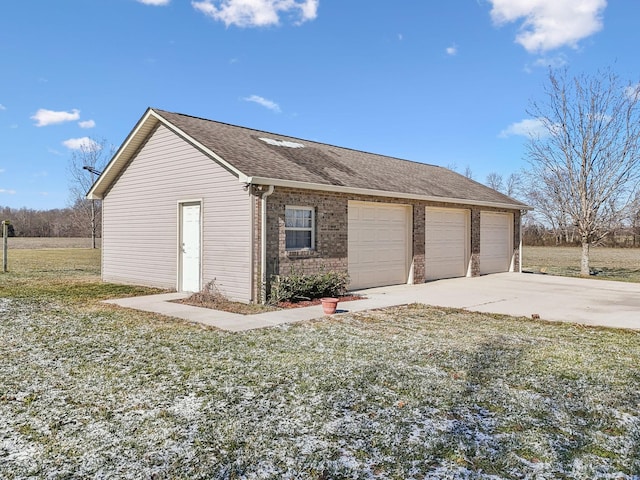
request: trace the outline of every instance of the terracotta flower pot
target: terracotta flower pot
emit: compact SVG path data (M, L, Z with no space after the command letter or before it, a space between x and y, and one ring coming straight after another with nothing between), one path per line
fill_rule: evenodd
M323 312L328 315L333 314L336 312L339 299L330 297L325 297L327 298L321 298L322 308L323 306Z

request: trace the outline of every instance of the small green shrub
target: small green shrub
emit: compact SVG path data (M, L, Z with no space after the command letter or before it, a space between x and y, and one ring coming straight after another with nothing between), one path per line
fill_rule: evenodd
M280 302L288 302L340 295L344 294L349 281L349 276L346 272L326 271L315 274L304 274L293 271L287 276L274 276L271 285L270 303L276 304Z

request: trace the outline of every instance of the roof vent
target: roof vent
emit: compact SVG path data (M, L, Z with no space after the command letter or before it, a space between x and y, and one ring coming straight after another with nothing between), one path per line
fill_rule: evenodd
M292 142L267 138L260 138L258 139L270 145L277 146L292 148L304 148L304 145L299 143Z

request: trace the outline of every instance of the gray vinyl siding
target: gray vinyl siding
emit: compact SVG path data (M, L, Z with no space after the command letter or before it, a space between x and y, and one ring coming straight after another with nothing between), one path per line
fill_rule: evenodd
M202 285L214 279L224 295L235 300L251 301L251 219L249 194L244 190L236 177L165 127L160 125L132 160L106 195L103 202L103 250L102 273L104 281L153 286L170 289L177 288L178 262L179 202L201 200L202 228Z

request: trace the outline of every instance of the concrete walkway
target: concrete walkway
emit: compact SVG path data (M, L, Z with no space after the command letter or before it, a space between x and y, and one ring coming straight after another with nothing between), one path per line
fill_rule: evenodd
M398 285L357 291L367 299L340 303L338 313L354 312L414 303L465 309L471 311L530 317L534 315L544 320L640 330L640 284L529 274L505 273L472 278L461 278L442 280L416 285ZM321 306L288 309L253 315L242 315L170 302L189 295L181 293L169 293L157 295L109 300L105 302L124 307L147 311L236 332L319 318L324 317Z
M243 331L320 318L324 316L321 305L306 307L287 309L251 315L245 315L175 303L171 301L186 298L190 294L180 293L163 294L108 300L104 302L121 306L178 318L233 332ZM368 310L396 305L396 298L378 294L370 295L365 291L361 291L369 298L354 301L339 303L336 314Z

